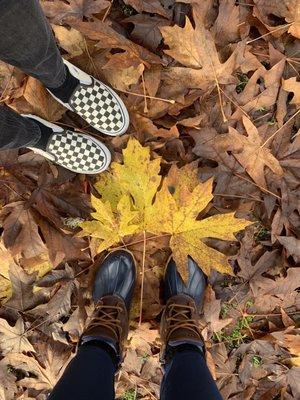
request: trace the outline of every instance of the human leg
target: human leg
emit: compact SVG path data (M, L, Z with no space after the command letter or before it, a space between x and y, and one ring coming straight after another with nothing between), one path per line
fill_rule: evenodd
M204 274L195 262L189 256L188 261L189 278L187 283L183 282L181 277L177 270L177 266L173 260L169 261L166 271L164 281L164 290L166 305L162 319L161 326L161 335L164 343L161 355L161 360L165 371L165 375L162 383L161 392L161 400L177 400L185 398L191 400L222 400L221 396L206 364L204 343L198 325L198 320L199 312L203 304L206 281Z
M19 68L27 74L32 76L44 83L46 87L56 88L64 83L66 76L66 69L52 33L51 27L44 15L38 0L0 0L0 59L10 64Z
M93 288L93 298L95 305L95 310L80 339L77 355L67 368L62 377L51 393L49 400L112 400L114 396L114 375L123 360L123 345L128 333L128 314L132 300L136 276L135 264L131 254L125 251L116 251L107 256L103 263L99 264Z

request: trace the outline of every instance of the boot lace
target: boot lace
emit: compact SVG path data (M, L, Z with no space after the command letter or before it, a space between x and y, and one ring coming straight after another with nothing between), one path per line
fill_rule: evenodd
M169 328L168 337L170 337L175 330L182 329L188 330L199 336L199 332L195 318L192 318L192 316L195 312L195 308L192 306L178 304L170 304L169 309L169 316L165 319L169 324Z
M111 331L118 341L122 334L123 329L121 325L121 320L117 316L124 310L120 306L116 305L117 306L111 305L105 305L100 303L95 307L95 312L96 316L92 317L92 320L87 329L89 330L93 328L97 328L99 325L106 328Z

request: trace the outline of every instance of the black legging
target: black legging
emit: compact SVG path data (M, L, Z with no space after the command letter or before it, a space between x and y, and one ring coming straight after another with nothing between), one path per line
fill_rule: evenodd
M114 400L114 385L115 367L113 361L106 351L94 346L81 346L75 358L71 361L64 374L50 395L49 400ZM199 351L187 350L176 354L170 364L167 365L161 388L161 400L205 400L223 400L210 373L203 357Z

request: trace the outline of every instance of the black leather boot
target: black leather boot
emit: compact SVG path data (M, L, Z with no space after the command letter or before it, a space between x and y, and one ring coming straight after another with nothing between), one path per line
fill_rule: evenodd
M177 270L177 266L172 258L166 268L164 279L164 292L166 305L161 322L161 337L163 341L163 345L160 357L162 364L168 363L176 351L189 348L194 348L200 351L204 354L204 342L202 338L198 324L199 314L203 304L206 282L205 275L192 258L188 257L187 261L189 273L188 283L184 283L180 275Z
M136 271L135 262L130 252L120 250L109 254L101 264L99 264L93 288L93 299L95 303L95 310L81 337L79 345L99 344L111 353L119 366L123 359L123 346L128 334L129 320L128 316L133 296L136 277Z

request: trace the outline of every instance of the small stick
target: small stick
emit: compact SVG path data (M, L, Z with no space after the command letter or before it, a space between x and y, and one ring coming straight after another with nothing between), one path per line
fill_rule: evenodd
M175 100L166 99L158 97L142 94L137 93L124 90L118 89L117 89L118 91L133 95L140 97L145 97L151 99L158 100L166 102L173 104L175 104Z
M262 148L271 140L272 140L275 135L284 127L293 119L300 113L300 109L294 113L288 120L289 121L287 121L277 130L259 147Z
M110 4L107 9L102 19L102 21L103 23L106 19L111 9L113 4L113 0L111 0Z
M142 80L142 83L144 95L144 113L148 113L149 109L148 111L147 99L146 94L146 90L144 76L143 71L141 76Z
M272 195L280 200L282 200L281 197L272 192L267 189L264 188L252 181L248 179L237 173L235 173L233 174L240 178L256 186L257 187L262 191L267 192L267 193Z
M273 33L274 32L278 31L282 29L284 29L292 25L294 23L291 23L284 25L277 28L271 31L266 33L267 34L261 35L261 36L251 40L247 42L246 43L246 44L250 44L251 43L267 36Z

